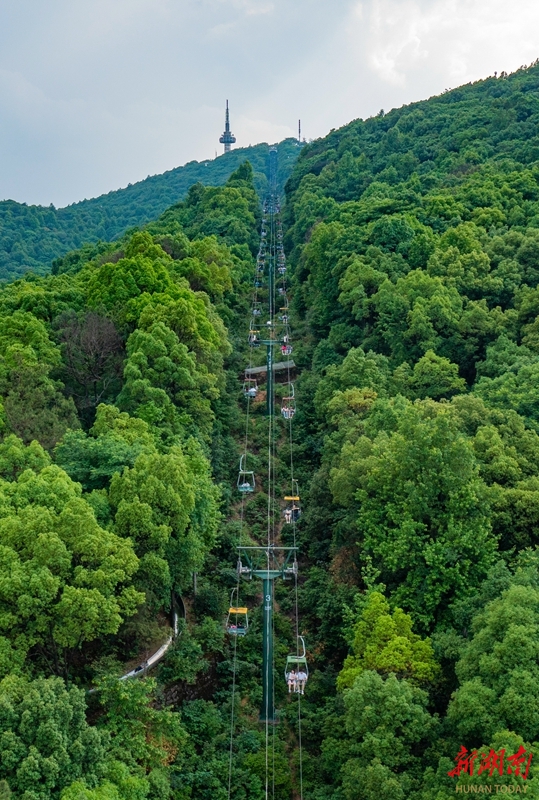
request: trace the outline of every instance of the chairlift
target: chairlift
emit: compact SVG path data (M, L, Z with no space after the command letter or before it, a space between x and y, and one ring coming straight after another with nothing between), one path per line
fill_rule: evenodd
M260 345L260 341L258 336L259 332L260 331L254 330L250 330L248 340L250 346L253 347L259 347Z
M236 586L231 592L230 605L228 612L226 623L226 630L230 635L241 636L245 636L249 628L248 613L247 607L241 607L237 605L238 597L238 590ZM234 595L236 595L236 604L234 604Z
M294 388L293 384L290 384L290 395L282 398L281 413L285 420L291 420L296 413L296 409L294 392Z
M284 397L283 400L283 404L281 408L281 414L285 420L291 420L294 416L296 412L295 407L292 400L292 402L289 401L292 399Z
M254 492L255 486L255 479L254 472L246 470L244 466L244 459L246 458L245 454L240 457L239 472L237 482L237 488L242 494Z
M292 480L292 488L293 494L284 496L284 500L290 504L284 511L285 522L289 524L298 522L299 518L301 515L300 499L297 480Z
M308 664L306 657L306 651L304 638L301 636L297 636L298 641L297 654L291 654L287 656L284 675L285 677L285 681L288 682L288 675L293 669L296 673L303 671L306 676L305 683L309 676ZM299 691L296 684L295 692ZM300 648L300 641L302 652L299 652ZM300 691L303 693L304 689Z
M291 345L289 344L283 344L281 347L281 353L286 356L290 355L291 354L293 349Z
M255 307L252 311L252 316L255 317L261 316L261 311L259 308Z
M279 266L277 272L281 275L285 275L286 273L286 266L282 265L284 266Z
M299 518L301 515L301 509L297 503L299 501L299 497L295 496L288 496L284 498L287 500L292 501L292 505L286 508L283 513L285 518L285 523L290 524L298 522Z
M279 295L282 296L286 296L286 289L283 287L279 287L278 290Z
M245 378L243 385L243 392L244 396L253 399L257 397L258 391L258 387L256 379L252 378Z

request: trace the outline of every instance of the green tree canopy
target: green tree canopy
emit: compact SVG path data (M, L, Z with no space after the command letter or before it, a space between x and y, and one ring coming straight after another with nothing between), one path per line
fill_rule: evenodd
M489 741L498 731L509 729L531 742L539 737L538 719L539 681L536 628L539 623L539 589L525 580L523 584L516 583L505 590L474 617L472 624L471 639L465 645L456 668L460 684L452 699L448 709L448 720L465 742Z
M370 555L394 602L398 603L428 627L451 598L462 594L485 573L493 558L496 542L492 534L485 488L471 444L460 431L444 406L438 406L430 401L412 404L398 399L374 404L360 436L355 432L344 443L331 471L330 487L336 502L357 510L355 534L365 555Z
M397 607L392 613L388 603L379 591L371 591L363 603L359 618L353 627L352 655L347 657L337 680L337 685L340 690L352 687L357 676L366 671L375 671L383 675L393 673L400 678L406 678L410 683L419 684L432 682L438 677L439 671L429 639L423 639L412 631L412 618Z
M14 796L30 800L58 800L62 791L76 781L89 790L96 786L105 769L105 739L98 730L86 722L84 692L74 687L67 689L60 678L37 679L32 681L10 676L0 682L0 778L6 780ZM101 800L110 800L104 796Z
M91 507L81 496L81 489L59 467L52 465L36 467L26 469L14 480L0 482L0 632L2 644L2 671L5 675L33 649L39 654L45 668L57 672L66 668L69 651L106 634L115 633L125 617L133 614L142 598L132 585L132 578L139 565L130 542L100 528Z

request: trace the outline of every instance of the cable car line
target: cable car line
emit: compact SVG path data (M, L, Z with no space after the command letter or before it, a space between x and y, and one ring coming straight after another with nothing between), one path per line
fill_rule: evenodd
M236 611L236 634L234 638L232 672L233 673L231 707L231 715L229 757L228 792L228 800L231 798L233 756L233 746L235 719L235 704L237 661L237 646L238 642L237 615ZM247 401L243 452L240 458L240 471L238 477L238 487L239 487L242 467L247 458L250 411L251 400L255 398L257 393L257 386L256 381L254 396L252 391L246 390L244 381L244 395ZM236 602L235 609L243 608L239 606L239 597L241 570L236 569L236 585L231 594L231 600L227 620L227 629L230 634L232 632L228 624L233 607L232 598L235 592ZM241 491L239 542L241 547L244 522L246 491ZM253 294L253 311L251 319L255 318L254 309L258 309L257 298L257 280L255 275ZM249 368L252 368L252 348L249 348ZM246 621L245 634L248 628L248 616L245 612ZM254 492L255 485L254 474L253 472L252 488ZM257 260L257 265L260 260L260 251ZM250 329L255 328L251 321Z
M296 527L301 511L298 483L294 476L292 422L296 412L295 392L291 377L292 361L278 366L288 370L286 395L279 393L280 415L275 414L274 352L277 346L284 357L293 352L289 322L289 309L282 225L276 189L276 148L270 148L270 191L263 205L260 244L255 266L253 291L248 333L249 367L245 372L242 390L247 402L244 446L239 465L237 487L241 497L241 508L238 550L237 584L231 593L229 610L225 625L227 633L234 638L231 722L230 733L228 799L231 795L235 715L235 701L238 639L246 635L249 628L248 609L240 604L240 578L256 577L262 580L263 654L262 675L263 679L260 718L265 730L265 797L275 796L275 727L277 720L275 709L274 618L274 580L294 576L296 653L287 656L287 666L298 665L308 674L304 639L299 632L298 581ZM256 489L256 477L249 460L248 445L251 401L256 399L259 389L252 365L254 354L263 344L266 348L266 402L268 421L267 446L267 521L265 545L244 545L242 540L245 520L245 502ZM280 416L288 430L290 453L290 493L284 496L285 502L292 504L283 510L285 524L292 524L293 546L280 546L278 540L283 522L277 499L277 420ZM303 800L303 776L301 726L301 693L298 691L298 731L300 800ZM267 295L268 321L262 325L262 294ZM278 311L276 305L277 297L281 300ZM270 725L274 731L270 742Z

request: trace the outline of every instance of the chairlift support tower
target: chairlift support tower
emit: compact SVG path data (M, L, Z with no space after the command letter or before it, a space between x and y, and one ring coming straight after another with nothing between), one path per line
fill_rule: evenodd
M273 652L274 648L273 630L274 582L277 578L287 579L297 575L296 547L278 547L271 545L266 547L246 546L239 546L238 571L240 576L249 579L255 577L262 580L263 602L263 695L259 718L260 722L274 724L278 722L274 705L273 688Z

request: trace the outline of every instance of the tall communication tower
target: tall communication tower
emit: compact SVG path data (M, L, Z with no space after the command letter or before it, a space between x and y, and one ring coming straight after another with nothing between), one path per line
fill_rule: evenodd
M224 153L228 153L231 149L231 145L235 143L236 139L230 130L228 99L226 101L225 128L225 129L219 140L220 144L224 144Z

